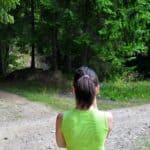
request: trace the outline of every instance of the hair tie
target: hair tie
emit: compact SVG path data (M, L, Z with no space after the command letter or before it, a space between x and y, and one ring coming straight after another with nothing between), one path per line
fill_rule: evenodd
M88 78L90 78L89 75L83 75L83 77Z

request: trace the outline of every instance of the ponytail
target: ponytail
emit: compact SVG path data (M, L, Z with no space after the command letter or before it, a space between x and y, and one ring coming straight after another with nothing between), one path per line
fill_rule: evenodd
M78 106L83 109L87 109L91 106L96 95L95 84L92 80L90 76L86 74L82 76L75 82L74 83L75 91L76 101Z

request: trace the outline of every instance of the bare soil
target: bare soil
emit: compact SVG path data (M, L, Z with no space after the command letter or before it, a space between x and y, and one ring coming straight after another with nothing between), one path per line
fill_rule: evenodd
M40 103L28 101L28 100L22 97L9 93L0 90L0 150L57 150L61 149L56 146L55 137L55 122L56 116L58 112L57 112L48 106ZM106 143L106 150L144 150L144 143L142 139L150 139L150 104L141 106L128 108L109 110L113 113L114 119L114 123L113 130Z

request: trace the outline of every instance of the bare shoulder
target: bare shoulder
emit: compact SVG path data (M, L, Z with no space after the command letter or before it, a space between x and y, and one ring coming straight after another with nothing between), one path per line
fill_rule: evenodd
M105 113L107 118L109 127L112 128L113 118L113 116L111 112L107 112Z
M103 111L99 110L99 111L101 114L105 114L106 118L111 119L113 119L113 117L112 113L107 111Z
M59 114L58 112L57 118L60 119L63 117L63 113L61 111Z
M61 122L63 118L63 113L61 111L59 114L58 112L57 119L56 117L57 122Z
M61 127L62 125L63 113L58 113L56 120L56 134L55 132L56 137L56 141L58 146L61 147L66 147L65 140L62 133Z
M107 122L108 120L108 126L109 132L112 130L113 120L113 116L111 112L106 112ZM108 133L108 134L109 134L110 133Z
M113 120L113 116L111 112L106 112L106 117L107 115L108 120Z

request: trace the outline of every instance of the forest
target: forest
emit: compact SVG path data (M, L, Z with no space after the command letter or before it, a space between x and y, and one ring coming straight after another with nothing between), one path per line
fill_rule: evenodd
M23 64L17 61L18 57L23 56L17 54L26 54L31 57L30 66L31 70L36 68L36 60L35 58L37 53L45 57L45 62L48 66L48 70L59 70L64 73L71 74L74 70L80 66L88 66L96 70L101 80L110 79L116 76L124 75L125 76L135 76L141 79L150 78L150 1L146 0L98 0L39 0L30 0L26 1L22 0L0 0L0 76L2 77L17 69L23 69Z
M91 106L87 109L82 109L79 114L84 113L84 119L81 118L81 123L83 128L80 128L81 136L75 136L74 145L80 144L88 146L89 133L96 133L96 136L91 136L90 144L98 146L97 139L101 139L105 136L99 137L97 133L103 134L103 130L98 131L99 124L105 131L109 131L106 119L107 115L103 110L110 111L114 115L113 131L105 142L101 141L101 143L106 143L106 150L150 150L150 47L150 0L0 0L0 145L0 149L15 150L49 150L59 150L55 140L55 124L58 112L63 112L70 109L74 110L78 109L75 92L75 87L72 80L74 72L79 66L87 66L96 71L100 81L92 86L96 89ZM78 126L71 126L70 122L75 120L71 113L69 121L69 125L67 129L72 128L73 130L68 130L73 136ZM83 120L87 118L87 113L96 118L97 122L88 120L84 124ZM106 123L99 122L97 118L103 116L100 114L104 114L102 121ZM87 139L82 142L77 142L81 139ZM90 127L87 131L84 127ZM89 79L88 84L93 80ZM87 97L84 101L87 102ZM99 109L101 113L96 110ZM90 92L95 90L89 90Z

